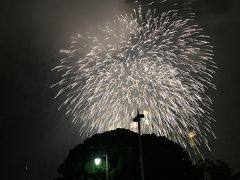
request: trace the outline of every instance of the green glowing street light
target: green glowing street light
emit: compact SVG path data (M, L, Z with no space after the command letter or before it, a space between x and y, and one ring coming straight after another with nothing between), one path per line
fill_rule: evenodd
M106 173L106 179L108 180L108 158L107 154L105 155L101 155L99 156L104 156L105 157L105 161ZM94 159L95 165L99 166L101 163L101 158L98 157Z
M95 158L94 161L97 166L99 166L101 163L101 159L99 158Z

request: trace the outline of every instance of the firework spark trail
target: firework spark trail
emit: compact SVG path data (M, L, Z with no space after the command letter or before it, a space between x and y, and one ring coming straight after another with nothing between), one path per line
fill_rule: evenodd
M61 95L66 99L63 104L66 108L66 114L72 113L74 123L79 124L82 135L90 136L95 133L99 133L116 128L126 128L134 130L132 119L136 114L137 109L147 112L142 131L144 133L154 133L158 135L164 136L186 147L191 146L195 151L200 153L198 149L203 142L208 148L208 142L207 137L209 133L214 135L211 130L211 124L213 120L210 115L211 107L211 99L205 94L205 90L209 87L215 88L214 84L211 82L215 67L212 59L213 55L213 51L208 41L208 37L201 34L202 29L192 23L192 18L184 19L178 16L178 11L174 9L163 13L159 16L156 15L156 10L149 8L145 14L140 6L129 15L126 14L117 16L112 22L107 23L99 28L100 33L96 35L92 35L88 32L85 36L79 35L73 38L70 50L60 50L68 55L62 60L55 70L62 73L62 80L55 85L62 87L56 97Z

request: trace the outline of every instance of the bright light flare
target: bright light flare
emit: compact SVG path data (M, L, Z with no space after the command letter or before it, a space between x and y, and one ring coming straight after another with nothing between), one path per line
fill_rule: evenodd
M100 158L96 158L94 159L95 165L99 166L101 163L101 159Z

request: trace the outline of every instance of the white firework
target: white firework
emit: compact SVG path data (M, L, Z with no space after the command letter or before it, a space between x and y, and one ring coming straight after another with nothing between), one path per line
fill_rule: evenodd
M140 5L139 8L129 15L119 15L111 22L99 27L99 34L94 34L78 35L74 37L69 50L61 50L67 55L55 69L62 74L62 80L57 83L61 88L57 96L62 96L66 99L63 104L66 108L66 114L71 113L73 118L74 123L79 125L81 134L85 136L89 136L117 128L124 128L136 130L132 120L136 115L137 109L144 113L145 117L142 129L142 133L154 133L158 135L164 136L180 144L186 148L190 146L199 153L198 148L202 143L208 145L207 137L209 133L213 134L210 126L213 120L210 115L210 111L211 99L204 93L208 87L216 87L211 83L215 67L212 59L213 55L213 51L208 41L208 37L201 34L202 30L199 26L193 23L192 18L185 19L180 16L177 10L171 10L164 12L159 16L156 15L156 10L149 8L145 14Z

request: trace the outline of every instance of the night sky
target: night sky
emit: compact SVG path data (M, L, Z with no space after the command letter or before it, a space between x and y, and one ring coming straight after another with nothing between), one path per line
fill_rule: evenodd
M67 48L72 35L81 32L85 32L112 18L114 14L124 11L129 7L123 0L43 0L39 1L33 0L2 0L0 7L0 33L1 83L1 111L0 118L1 162L3 173L0 173L0 179L29 179L33 180L52 179L57 176L57 168L67 155L69 150L82 141L78 134L78 129L71 124L70 117L64 115L63 111L57 110L61 102L54 99L57 89L48 88L61 77L51 71L62 56L58 50ZM204 28L204 33L211 36L210 40L214 46L215 52L215 61L219 67L213 81L217 84L218 91L209 90L209 94L213 101L214 117L217 121L213 127L217 140L209 142L213 150L204 154L207 158L224 160L235 170L240 170L240 94L239 73L240 61L239 50L240 44L240 0L198 0L194 5L194 9L197 13L196 22Z

